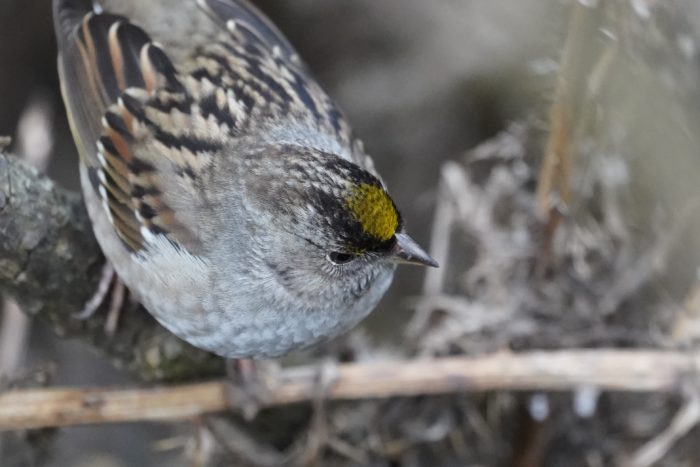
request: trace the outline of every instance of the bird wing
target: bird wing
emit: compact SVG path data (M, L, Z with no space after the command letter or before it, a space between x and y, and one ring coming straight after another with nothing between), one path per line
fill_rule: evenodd
M248 120L238 122L239 134L254 132L256 125L265 124L266 131L272 133L278 142L296 142L279 140L291 139L287 132L275 131L275 120L285 129L295 122L295 134L304 144L317 144L318 148L351 160L364 166L364 152L359 141L354 138L352 131L343 114L318 84L310 70L280 31L256 8L246 0L196 0L198 5L216 22L227 38L197 47L192 62L199 64L190 72L194 76L216 84L232 91L244 106Z
M197 0L197 4L218 23L220 27L236 35L240 44L252 44L262 47L271 53L274 49L279 48L279 57L285 59L297 68L304 68L294 48L271 21L255 7L246 1L234 0Z
M146 33L123 16L92 12L90 1L72 0L54 0L55 26L60 50L59 67L65 102L82 161L86 165L91 183L120 239L133 252L147 251L149 242L162 235L196 255L200 246L185 208L172 205L178 202L186 207L193 205L198 192L194 174L224 147L220 136L196 125L190 113L193 101L176 70L166 54Z
M78 148L94 189L99 196L116 232L131 252L146 250L155 236L163 236L195 255L201 246L197 207L206 204L201 174L221 157L231 157L225 149L246 138L256 144L299 144L339 155L373 171L359 141L355 140L343 115L318 84L287 40L265 16L245 0L180 0L195 2L216 24L206 40L182 37L181 47L191 49L189 54L176 53L169 35L166 50L126 16L93 12L91 0L54 0L54 18L60 53L59 64L64 97ZM168 51L174 56L188 58L172 63Z

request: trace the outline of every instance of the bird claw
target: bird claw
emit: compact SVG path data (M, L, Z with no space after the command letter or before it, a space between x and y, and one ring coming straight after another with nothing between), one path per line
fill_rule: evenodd
M79 320L86 320L92 317L104 302L116 273L112 265L107 261L102 268L101 277L96 290L88 302L87 302L82 310L74 315L75 318Z
M126 292L126 286L116 277L114 284L112 288L112 293L109 310L107 316L104 329L108 336L113 336L116 332L121 314L124 304L124 300Z
M107 317L104 328L107 336L113 336L117 330L119 317L124 304L126 292L126 287L119 279L111 263L106 262L102 270L100 279L96 291L81 311L75 314L74 317L79 320L86 320L93 317L102 304L105 303L107 295L112 291Z
M257 361L250 359L231 359L226 362L226 371L228 378L226 386L226 394L230 407L239 411L246 420L252 420L270 398L271 390L277 365L271 361Z

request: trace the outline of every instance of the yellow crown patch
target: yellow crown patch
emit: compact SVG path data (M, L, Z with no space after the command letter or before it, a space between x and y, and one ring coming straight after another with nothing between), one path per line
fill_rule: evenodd
M398 214L393 203L386 192L380 187L365 183L360 183L352 188L352 193L346 201L349 209L360 224L364 232L382 241L386 241L392 238L395 233L398 226Z

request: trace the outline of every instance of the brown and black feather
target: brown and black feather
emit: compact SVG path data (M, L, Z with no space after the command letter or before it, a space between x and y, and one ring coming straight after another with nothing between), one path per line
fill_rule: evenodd
M184 226L197 224L180 219L187 213L175 213L168 203L174 189L194 198L198 196L198 174L217 157L230 157L225 150L237 139L254 137L274 127L283 127L292 120L314 134L324 135L359 164L365 166L364 154L341 113L316 82L293 48L275 26L245 0L180 0L184 9L195 2L214 22L206 40L189 44L184 36L178 44L154 26L153 31L163 37L153 37L128 17L128 1L106 0L105 5L118 4L121 15L95 12L89 0L54 0L54 17L60 52L59 66L72 127L95 192L99 195L117 233L131 251L147 250L150 237L162 235L195 254L198 247L196 233ZM144 24L156 25L156 18L137 18ZM176 64L168 55L181 59ZM166 45L157 45L160 38Z
M161 49L155 45L147 34L124 17L118 15L93 13L90 2L56 1L56 26L61 53L60 68L66 101L74 130L79 136L81 157L86 166L95 192L102 198L103 204L118 235L130 250L139 251L145 247L143 227L155 234L164 234L183 229L173 218L172 211L162 200L155 176L155 166L140 154L145 141L152 136L154 127L145 114L144 106L157 90L183 93L184 89L177 78L175 68Z

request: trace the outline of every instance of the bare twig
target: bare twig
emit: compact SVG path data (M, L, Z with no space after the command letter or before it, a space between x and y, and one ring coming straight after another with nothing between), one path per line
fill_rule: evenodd
M335 380L327 388L326 395L329 400L365 399L452 393L466 391L509 390L571 390L584 386L619 391L643 392L652 391L669 392L677 390L684 379L695 373L700 366L700 356L689 353L647 350L612 350L574 350L513 354L504 352L478 357L459 357L398 362L347 364L338 366ZM0 395L0 431L85 424L146 421L173 421L226 410L232 397L226 391L226 381L216 381L205 383L147 389L112 390L94 389L57 389L13 391ZM312 365L283 370L262 406L269 407L309 401L315 393L318 369Z
M573 8L566 41L563 49L554 100L549 114L550 128L543 161L538 179L537 202L539 214L544 219L551 218L554 207L552 197L554 193L567 204L570 198L570 172L572 159L573 137L572 125L576 125L573 119L576 113L576 95L580 90L579 83L582 77L578 72L578 53L582 47L586 47L589 41L591 9L576 3Z
M17 130L17 141L18 153L32 166L42 173L46 172L54 144L53 119L54 110L51 99L41 91L33 95L20 118Z
M257 441L250 436L245 430L241 429L229 420L218 417L207 417L205 425L210 431L214 438L227 452L235 458L245 460L246 465L264 466L268 466L272 467L285 465L286 460L284 455L265 443Z
M562 213L566 211L571 202L572 167L578 140L587 123L585 103L592 86L596 85L596 74L591 75L586 68L591 60L591 40L597 27L597 10L575 2L573 8L566 41L563 49L554 100L549 113L549 134L539 175L536 197L538 214L544 222L544 229L537 268L538 275L542 274L550 263L553 240L562 219Z
M693 391L688 397L685 403L677 412L667 429L662 432L643 446L640 450L636 452L628 462L624 464L627 467L650 467L662 459L671 449L676 442L696 426L700 423L700 395Z
M454 221L454 195L450 189L450 179L454 178L455 173L461 174L461 169L455 163L448 163L443 166L438 192L437 202L432 227L430 251L437 262L444 267L438 268L429 268L425 273L423 285L423 295L429 297L442 293L449 256L451 233ZM419 304L416 308L415 315L406 330L406 335L415 339L424 329L430 317L432 310L430 306L425 304Z
M17 304L11 299L6 299L2 304L2 317L0 329L0 380L10 380L20 368L24 360L26 352L26 345L30 327L30 320L21 310Z
M697 279L684 301L682 308L677 317L672 328L671 336L673 340L679 342L688 341L700 337L700 280Z
M623 301L637 293L644 287L665 272L670 265L669 260L672 250L682 236L689 230L692 220L696 218L700 212L700 198L689 199L679 210L679 214L670 226L665 226L665 230L657 242L636 260L634 264L619 272L601 300L600 308L605 315L615 312Z

